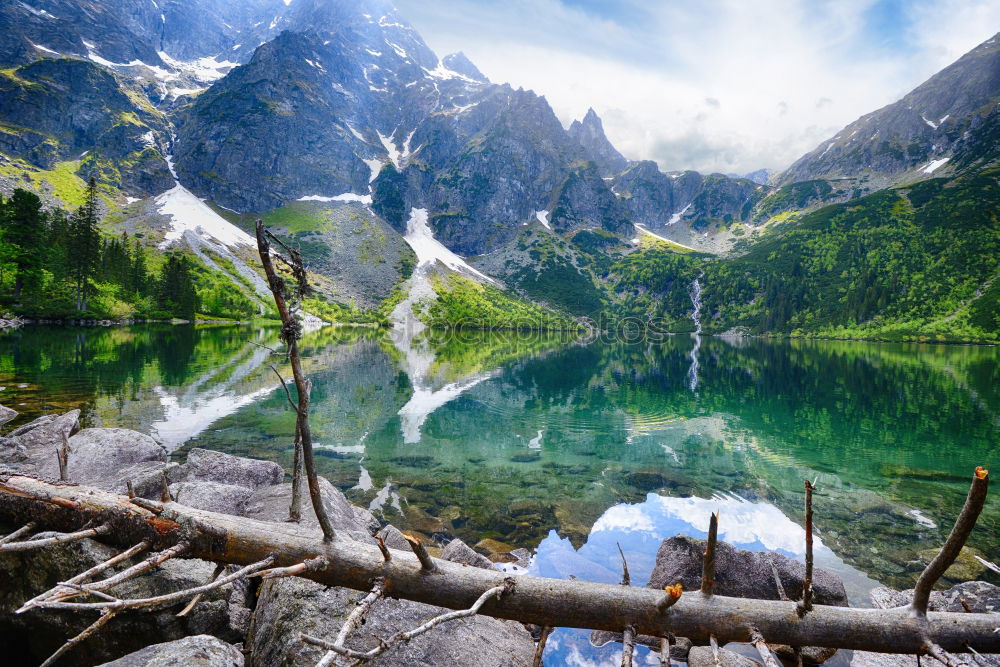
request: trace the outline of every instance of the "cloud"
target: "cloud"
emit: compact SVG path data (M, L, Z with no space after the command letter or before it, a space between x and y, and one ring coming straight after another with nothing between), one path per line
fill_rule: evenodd
M700 3L675 3L628 0L566 4L557 0L397 0L398 7L439 54L463 50L491 80L531 89L545 96L565 126L592 106L602 118L610 139L627 158L657 160L663 168L744 173L764 167L780 170L861 115L892 102L986 38L1000 25L1000 3L983 0L919 0L903 4L887 0L841 0L835 3L789 0L749 3L742 0L706 0Z

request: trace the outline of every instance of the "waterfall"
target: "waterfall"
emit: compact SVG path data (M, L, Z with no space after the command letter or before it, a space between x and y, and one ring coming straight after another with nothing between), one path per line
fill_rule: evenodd
M690 353L691 364L688 373L688 383L691 392L695 392L698 385L698 372L699 368L698 353L700 349L701 341L700 335L702 330L700 315L702 303L701 297L702 293L702 287L699 279L705 274L701 274L693 282L690 289L690 296L693 306L692 319L695 325L695 332L693 333L694 345Z

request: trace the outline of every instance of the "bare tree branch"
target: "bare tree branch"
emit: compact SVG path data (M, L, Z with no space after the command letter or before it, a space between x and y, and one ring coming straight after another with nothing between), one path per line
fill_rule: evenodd
M437 570L434 560L429 554L419 539L408 535L404 535L412 550L417 557L421 565L421 569L426 572L433 572Z
M623 632L623 650L621 664L622 667L632 667L633 663L633 657L635 645L635 625L627 625Z
M764 638L757 629L752 627L750 630L750 642L755 648L760 656L765 667L781 667L778 662L774 657L766 643Z
M718 521L718 515L714 512L711 516L706 549L704 556L701 589L702 594L706 596L711 596L713 592L715 572L715 556L717 539Z
M72 648L86 639L95 633L115 616L117 612L110 610L104 610L96 621L86 628L80 633L74 637L68 640L54 653L45 661L39 667L49 667L55 663L59 658Z
M812 493L815 487L806 479L804 483L805 493L805 573L803 581L802 598L800 606L800 615L811 610L813 593L812 589L813 569L813 524Z
M33 521L26 524L22 527L7 535L0 539L0 544L5 544L16 540L20 537L30 532L35 529L36 523Z
M72 533L63 534L51 537L18 542L13 541L0 544L0 553L32 550L67 543L101 535L107 534L111 528L107 525L102 525L95 528L80 531Z
M378 578L369 594L358 603L355 609L351 612L339 631L334 644L343 648L349 635L356 630L366 614L383 595L385 587L385 579ZM331 666L339 653L331 650L317 663L316 667L327 667Z
M193 597L189 603L181 611L176 614L177 617L184 617L191 612L202 598L203 594L198 594ZM225 564L219 563L217 565L209 579L209 583L216 581L220 575L224 572L226 567Z
M555 628L547 626L542 629L533 658L532 667L541 667L546 644L549 637Z
M987 470L977 466L965 504L949 536L939 552L923 571L915 587L912 609L917 617L926 617L930 593L935 583L955 561L973 529L985 503L989 485L989 475Z

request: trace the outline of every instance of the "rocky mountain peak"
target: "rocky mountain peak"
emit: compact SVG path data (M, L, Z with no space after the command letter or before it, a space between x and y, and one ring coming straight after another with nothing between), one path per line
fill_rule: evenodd
M442 60L443 65L448 69L458 73L474 81L485 83L489 83L489 79L471 62L463 52L446 55Z
M568 131L571 137L577 141L584 149L588 157L598 166L601 176L606 178L614 176L622 172L628 165L628 160L622 156L606 137L601 119L591 107L582 121L574 120Z

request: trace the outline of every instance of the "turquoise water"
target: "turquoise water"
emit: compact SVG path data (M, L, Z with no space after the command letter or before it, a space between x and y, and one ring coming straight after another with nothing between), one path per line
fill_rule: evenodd
M618 541L625 548L636 584L646 579L659 541L678 532L703 536L710 512L721 510L721 537L747 548L777 550L797 558L803 553L803 479L817 480L818 563L842 574L853 602L862 603L875 583L911 587L931 550L948 534L976 465L1000 469L1000 350L988 347L702 338L675 336L653 343L584 342L540 335L463 332L461 336L427 332L410 342L381 331L326 328L304 338L305 367L314 384L312 421L320 471L353 498L401 528L417 530L441 542L455 535L471 543L487 536L537 553L531 569L543 575L619 581ZM0 401L24 413L19 422L49 412L80 406L87 424L128 427L153 433L179 457L195 445L277 461L289 469L294 419L269 363L288 376L286 364L262 346L275 344L276 330L239 327L148 326L108 329L34 327L0 335ZM955 575L991 578L974 556L1000 561L1000 502L993 494Z

